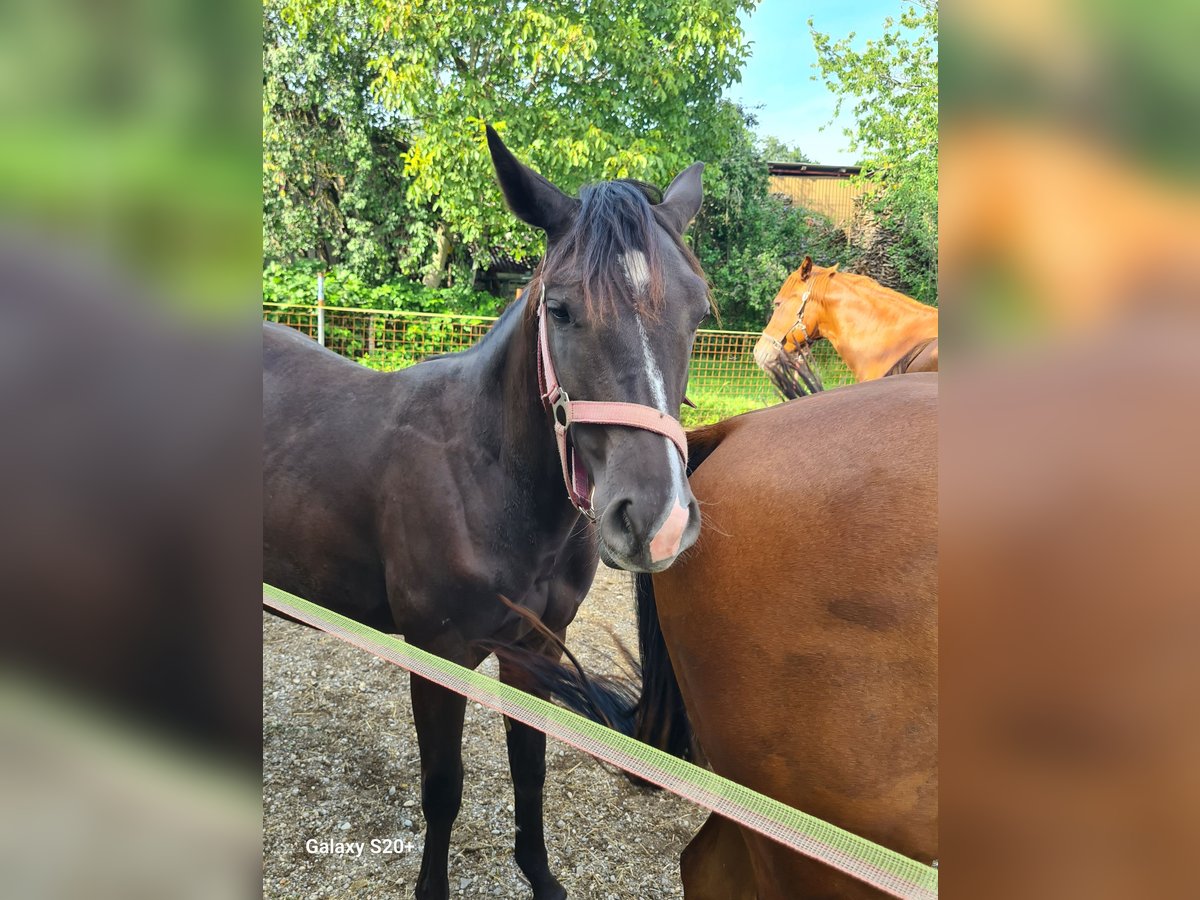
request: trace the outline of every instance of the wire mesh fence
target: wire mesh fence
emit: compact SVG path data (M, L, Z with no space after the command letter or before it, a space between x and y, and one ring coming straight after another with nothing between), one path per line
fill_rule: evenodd
M324 344L335 352L373 368L385 370L404 368L432 355L457 351L471 346L488 331L495 320L490 317L324 307ZM684 425L702 424L780 402L782 398L753 360L753 349L759 333L705 330L697 332L690 363L688 393L697 408L684 410ZM318 332L318 307L265 303L264 319L288 325L316 339ZM853 376L828 343L822 341L813 347L815 368L826 388L853 382Z

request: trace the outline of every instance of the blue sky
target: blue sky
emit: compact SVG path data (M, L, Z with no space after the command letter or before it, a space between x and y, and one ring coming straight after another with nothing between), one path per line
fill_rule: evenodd
M754 109L759 121L756 131L761 135L772 135L799 147L817 164L850 164L856 161L841 130L853 122L848 103L837 123L828 126L836 101L821 81L812 81L816 57L806 19L813 17L815 29L839 39L855 31L857 46L881 34L886 16L898 17L906 5L898 0L763 0L755 11L742 19L752 54L743 69L741 83L730 86L725 95Z

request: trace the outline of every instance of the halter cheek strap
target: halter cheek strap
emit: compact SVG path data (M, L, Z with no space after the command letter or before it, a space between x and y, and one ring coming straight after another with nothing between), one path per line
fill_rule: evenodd
M564 481L570 500L579 511L590 518L596 518L591 501L593 486L590 475L578 455L569 432L572 424L588 424L636 428L657 433L670 440L680 454L685 466L688 458L686 435L680 422L666 413L646 405L614 401L573 401L559 383L550 353L545 304L545 288L542 284L537 308L538 332L538 378L541 397L552 417Z
M785 351L784 343L798 327L803 335L803 341L798 344L801 354L805 356L805 351L811 342L803 318L804 312L812 292L812 288L807 288L802 296L795 320L791 326L785 331L782 339L777 339L763 331L763 335L781 352Z
M811 354L811 348L812 342L803 318L806 307L811 297L817 288L817 280L821 275L814 275L806 285L806 289L802 297L794 324L785 333L782 341L774 341L780 350L784 350L783 343L798 328L804 337L797 345L797 350L815 376L816 369ZM828 273L822 273L828 282L838 270L836 263Z

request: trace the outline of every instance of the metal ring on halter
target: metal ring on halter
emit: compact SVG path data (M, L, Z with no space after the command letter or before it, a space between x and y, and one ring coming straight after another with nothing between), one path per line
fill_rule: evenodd
M551 402L551 413L556 424L565 429L571 424L571 400L567 392L560 386L557 390L557 395Z
M797 318L791 329L785 334L785 338L798 327L803 335L803 343L797 346L798 351L804 360L809 369L815 371L814 364L811 354L811 340L808 334L807 329L803 321L803 313L812 292L811 286L804 294L797 314Z

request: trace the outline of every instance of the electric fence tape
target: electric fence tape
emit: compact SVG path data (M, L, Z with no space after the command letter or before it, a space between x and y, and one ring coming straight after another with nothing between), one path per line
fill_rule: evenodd
M433 682L573 746L810 857L819 860L896 897L917 900L937 898L938 869L909 858L779 802L686 761L677 758L553 704L415 647L399 638L382 633L264 583L263 605L332 635Z

